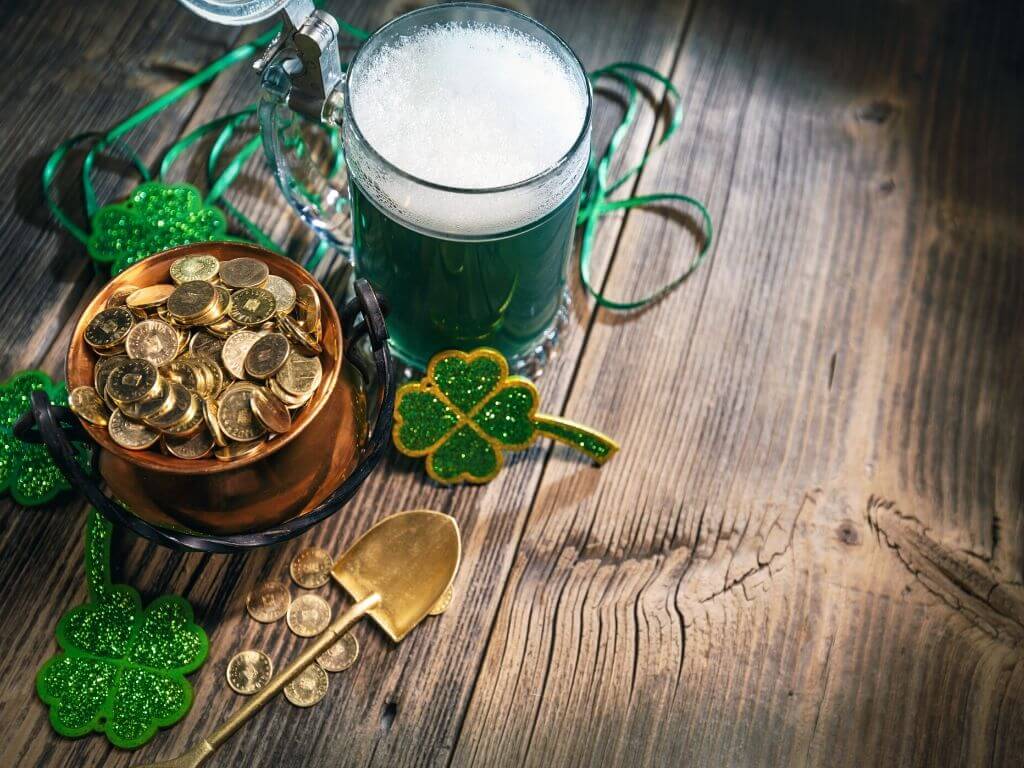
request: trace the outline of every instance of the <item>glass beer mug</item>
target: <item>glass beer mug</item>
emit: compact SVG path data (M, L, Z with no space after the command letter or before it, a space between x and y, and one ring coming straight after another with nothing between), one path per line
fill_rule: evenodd
M339 62L337 21L305 0L181 0L200 15L224 23L247 24L283 11L284 32L257 64L264 80L259 119L266 153L284 195L307 224L332 244L351 247L357 276L366 278L390 300L389 330L394 351L407 364L422 369L433 354L444 349L492 346L506 354L514 371L530 372L542 365L567 315L567 272L583 180L590 151L592 93L584 68L568 45L538 22L511 10L473 3L445 3L413 11L390 21L364 41L343 73ZM324 138L323 126L339 130L347 169L331 163L332 143Z

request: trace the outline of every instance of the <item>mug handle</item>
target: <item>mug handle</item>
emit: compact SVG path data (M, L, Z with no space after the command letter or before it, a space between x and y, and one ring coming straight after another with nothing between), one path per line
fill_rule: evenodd
M380 404L375 422L360 462L340 486L312 510L273 529L250 534L216 535L205 536L158 528L134 515L120 503L108 497L97 482L98 450L93 450L92 474L86 472L78 462L72 440L90 440L88 435L69 408L52 404L44 391L34 391L31 395L32 408L20 418L13 428L14 436L27 442L44 443L54 461L73 487L84 495L93 506L111 522L129 529L138 535L170 548L215 553L233 553L281 542L293 538L334 513L351 498L382 457L391 435L397 379L393 358L387 343L388 335L385 323L386 307L366 280L360 279L354 283L355 297L342 310L344 336L348 341L346 351L364 335L368 336L381 391ZM354 322L360 314L363 321Z

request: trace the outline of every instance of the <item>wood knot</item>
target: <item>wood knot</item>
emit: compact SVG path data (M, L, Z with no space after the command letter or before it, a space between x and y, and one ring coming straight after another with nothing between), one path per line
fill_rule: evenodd
M892 116L895 110L892 104L885 100L876 100L861 108L857 113L857 119L863 122L868 122L880 125L888 121Z
M839 541L844 544L851 546L855 546L861 544L861 537L856 527L852 521L848 520L843 520L836 529L836 534Z

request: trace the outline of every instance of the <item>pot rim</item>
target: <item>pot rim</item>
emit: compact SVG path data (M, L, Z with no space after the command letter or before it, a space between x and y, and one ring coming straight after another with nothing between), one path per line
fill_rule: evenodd
M250 256L268 264L272 274L294 271L316 290L321 304L325 329L335 329L338 347L330 351L330 366L325 366L321 384L309 403L304 407L292 429L265 443L252 454L230 461L211 459L184 460L151 451L132 451L117 445L110 437L107 429L78 419L90 436L102 449L146 470L182 475L208 475L236 470L267 458L298 437L309 423L320 413L337 383L343 363L344 338L340 320L334 302L320 283L299 264L281 255L256 245L238 241L209 241L180 246L156 253L138 262L111 279L88 304L76 322L65 360L65 367L69 390L77 386L93 386L92 370L98 358L91 350L86 349L83 336L86 325L102 308L111 294L123 284L136 284L132 281L159 261L168 264L175 259L197 253L210 252L222 259ZM87 377L81 370L81 360L89 361ZM331 335L325 331L324 339Z

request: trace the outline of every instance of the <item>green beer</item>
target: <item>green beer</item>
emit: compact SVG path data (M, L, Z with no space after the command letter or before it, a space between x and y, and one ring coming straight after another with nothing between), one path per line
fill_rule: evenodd
M404 15L379 30L360 50L349 67L343 133L348 164L355 270L386 295L392 305L388 323L393 349L404 362L421 369L440 350L492 346L510 358L513 369L535 370L553 341L566 310L566 272L589 148L591 95L586 75L570 48L535 21L506 9L471 4L443 4Z

